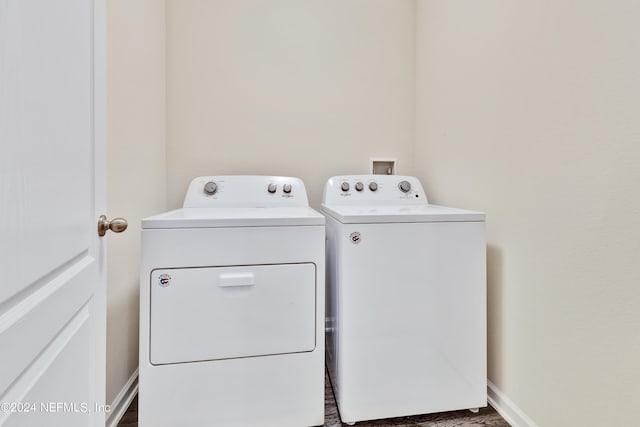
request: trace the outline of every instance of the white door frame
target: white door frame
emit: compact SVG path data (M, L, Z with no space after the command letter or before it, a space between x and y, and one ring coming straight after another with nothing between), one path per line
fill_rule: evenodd
M94 217L97 230L97 220L100 215L107 212L106 200L107 184L107 77L107 0L93 0L93 96L94 166ZM107 279L106 252L107 244L105 238L99 238L95 241L97 246L95 252L98 263L100 281L97 286L95 297L97 306L94 332L95 339L94 350L94 359L96 368L94 385L95 389L95 402L106 406L106 334L107 312ZM98 410L95 414L94 426L105 426L106 413Z

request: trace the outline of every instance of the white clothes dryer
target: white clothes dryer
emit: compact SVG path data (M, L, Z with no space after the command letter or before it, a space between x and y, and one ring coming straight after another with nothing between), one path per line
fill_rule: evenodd
M430 205L418 179L409 176L355 175L332 177L325 186L322 210L327 218L327 363L341 418L349 425L359 421L482 407L487 404L486 355L486 258L485 217L483 213Z
M138 414L140 427L211 426L305 426L322 425L324 421L324 266L325 218L309 207L304 183L297 178L256 176L208 176L193 179L187 192L183 208L142 220L142 254L140 284L140 357Z

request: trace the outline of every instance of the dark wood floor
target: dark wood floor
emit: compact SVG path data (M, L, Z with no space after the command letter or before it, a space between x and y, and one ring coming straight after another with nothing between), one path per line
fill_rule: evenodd
M489 406L482 409L476 414L466 410L408 417L403 417L381 420L356 423L356 427L367 427L371 426L386 427L509 427L508 423L492 408ZM341 427L347 425L340 422L335 400L328 376L325 380L325 427ZM117 427L138 427L137 398L136 396Z

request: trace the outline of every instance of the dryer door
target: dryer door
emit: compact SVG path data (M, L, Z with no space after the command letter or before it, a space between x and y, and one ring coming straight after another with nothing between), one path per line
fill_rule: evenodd
M155 365L291 353L312 351L315 347L315 309L316 279L315 265L311 263L291 264L165 269L152 270L150 279L151 293L150 328L150 362Z

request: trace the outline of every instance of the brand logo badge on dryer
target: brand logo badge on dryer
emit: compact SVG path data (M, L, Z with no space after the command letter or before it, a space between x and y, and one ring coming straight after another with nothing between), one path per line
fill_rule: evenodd
M349 237L350 237L351 242L355 244L359 244L361 240L361 234L358 232L352 232Z
M167 274L161 274L159 277L159 284L161 287L165 287L169 286L171 280L171 276Z

